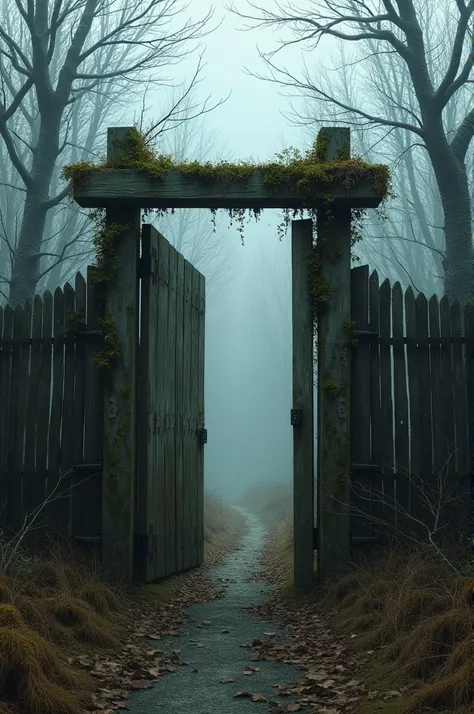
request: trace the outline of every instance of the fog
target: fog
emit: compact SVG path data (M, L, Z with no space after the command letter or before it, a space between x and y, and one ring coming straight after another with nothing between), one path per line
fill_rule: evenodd
M11 118L10 143L0 142L2 157L0 208L0 281L9 287L18 303L34 294L58 288L93 261L92 225L76 205L68 203L60 167L79 161L98 160L106 149L107 127L152 123L166 117L179 95L187 97L181 108L189 120L166 122L155 149L179 160L215 161L270 160L285 148L309 149L322 125L351 125L352 155L360 155L370 163L386 163L392 169L397 196L386 203L387 221L371 210L356 252L362 262L378 270L381 283L386 277L427 295L442 293L445 250L444 217L437 182L429 156L417 141L407 150L407 133L402 120L419 111L406 67L396 55L378 52L368 55L358 44L327 37L308 48L291 42L293 36L280 26L242 31L246 24L219 0L202 39L190 42L176 60L164 50L159 64L140 67L140 81L126 83L119 70L109 76L104 66L100 93L93 82L63 105L72 109L58 129L60 152L54 146L36 151L35 180L50 166L52 200L35 198L44 225L34 221L33 213L22 226L25 187L35 182L29 172L28 144L37 145L41 120L48 124L49 106L28 95L31 105ZM250 485L268 481L292 481L292 433L290 422L292 383L290 233L280 238L277 228L282 214L271 210L245 225L243 244L237 225L230 225L226 212L218 212L214 230L210 211L178 211L173 215L148 217L173 245L206 276L205 420L209 438L205 448L205 487L233 501ZM298 90L248 74L269 74L258 52L275 49L285 40L291 43L278 53L278 64L303 82ZM441 34L426 34L430 71L440 73L443 62L437 60L437 41L456 32L451 15L442 16L447 6L441 2L432 18ZM211 6L207 0L194 0L170 18L177 30L206 16ZM457 127L472 104L472 93L463 90L453 100L445 117L447 135ZM56 82L69 39L67 33L55 45L51 76ZM317 90L305 87L302 79L311 76L341 102L324 102ZM362 106L377 116L393 115L377 123L361 120L360 110L339 111L340 106ZM392 62L395 80L386 88L385 62ZM0 6L6 21L17 5L7 2ZM203 67L191 93L186 94L200 61ZM243 0L236 0L236 8L251 14L251 6ZM396 96L399 86L404 86L403 108ZM22 229L23 248L15 253L15 246ZM27 160L20 174L16 170L25 151ZM472 162L472 149L467 148L466 165ZM39 242L36 238L37 225L43 226ZM25 34L25 57L31 51ZM21 278L23 272L30 272L30 282ZM471 240L467 221L466 242ZM9 297L0 289L1 301ZM113 12L105 18L113 24ZM91 75L76 75L84 81Z
M292 481L292 433L290 419L292 380L291 361L291 233L280 239L277 229L282 214L277 211L264 211L259 221L251 220L244 228L244 246L236 226L230 226L228 216L223 211L214 236L209 212L208 242L222 241L225 245L225 260L220 264L226 279L210 270L206 261L193 260L207 277L205 395L205 417L208 439L205 449L205 487L232 501L253 484L268 481ZM237 29L243 24L219 3L216 8L216 18L223 18L222 25L205 40L205 79L202 83L203 97L211 90L213 99L230 96L224 104L205 116L202 126L223 149L215 158L269 160L284 147L303 143L302 132L281 114L289 104L276 85L248 76L243 69L244 63L256 72L260 65L256 45L266 38L270 44L275 39L272 32L242 32ZM201 0L192 4L196 12L208 5Z

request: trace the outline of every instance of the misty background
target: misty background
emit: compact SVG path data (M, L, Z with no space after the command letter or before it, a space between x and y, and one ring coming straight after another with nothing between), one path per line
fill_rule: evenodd
M205 486L232 501L254 482L292 480L292 431L290 425L292 380L291 357L291 233L280 239L277 228L282 215L277 211L264 211L258 223L252 219L245 227L244 240L225 212L218 212L214 231L210 211L178 211L173 215L147 217L173 245L205 275L207 292L205 405L208 442L205 448ZM120 83L102 86L102 94L86 104L87 120L80 121L72 112L64 126L74 132L95 122L95 132L82 154L72 141L59 156L52 183L61 190L60 167L81 159L95 160L105 153L107 127L149 123L165 114L189 84L199 65L199 79L181 106L183 117L192 117L201 103L218 106L157 135L156 149L161 153L172 153L174 158L204 161L269 160L287 147L308 150L322 125L351 125L350 116L326 106L323 122L313 92L290 89L249 75L264 72L259 52L275 48L285 31L263 27L242 32L245 23L218 1L208 27L216 29L188 47L196 49L178 63L163 64L159 86L139 86L136 91ZM360 261L379 271L381 281L386 278L429 295L442 292L443 218L435 178L425 153L410 145L406 131L353 124L352 129L352 152L371 162L387 163L393 171L396 197L388 201L385 221L373 211L365 225L363 241L355 249ZM288 73L312 72L348 104L359 101L376 113L385 103L387 82L406 104L415 101L403 82L403 68L388 72L390 59L326 37L319 45L306 52L300 44L284 48L278 60ZM90 222L85 213L64 198L49 214L46 229L48 248L42 259L43 270L36 291L53 290L93 261ZM0 170L4 190L0 193L0 272L3 284L8 282L22 208L22 190L4 142L0 142ZM431 71L436 72L438 57L430 53L443 36L454 36L455 26L446 1L433 9L430 2L419 3L424 9L424 20L433 24L426 42ZM472 101L472 91L468 85L459 92L444 119L455 128ZM212 5L204 0L195 0L170 22L181 27L186 17L204 17ZM10 0L0 0L1 22L11 36L16 35ZM33 137L37 129L34 113L26 110L18 121L29 124ZM247 13L250 7L240 0L235 6ZM472 166L472 149L468 149L466 161ZM79 238L67 241L74 230Z

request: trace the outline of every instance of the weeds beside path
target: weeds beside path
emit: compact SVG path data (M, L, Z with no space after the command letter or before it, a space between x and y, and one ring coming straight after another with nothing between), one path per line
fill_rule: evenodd
M297 711L340 714L471 714L474 710L474 652L472 592L473 585L472 566L468 562L465 576L455 575L437 555L421 544L409 550L401 544L375 552L351 566L349 574L325 588L317 587L306 597L298 596L291 587L292 567L291 488L269 487L262 493L254 490L243 499L267 520L270 534L262 553L262 579L274 585L274 596L268 603L250 608L253 612L282 624L291 638L291 643L283 646L273 641L260 643L259 656L297 664L305 673L296 685L287 689L299 697L295 708L275 707L273 712Z
M217 591L206 575L206 570L222 561L228 551L237 544L244 530L244 519L223 506L218 499L207 494L206 498L207 526L205 541L205 565L159 584L125 590L105 584L100 569L89 557L85 558L65 547L53 547L48 554L33 558L22 548L15 556L22 567L0 577L0 711L10 714L83 714L87 712L109 712L126 707L128 693L151 685L176 667L179 661L178 654L150 647L150 643L173 635L185 621L184 609L188 603L206 601L218 597Z

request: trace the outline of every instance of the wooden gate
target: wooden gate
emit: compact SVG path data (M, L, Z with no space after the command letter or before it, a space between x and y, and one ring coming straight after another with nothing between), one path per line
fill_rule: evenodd
M152 226L144 225L142 229L142 255L139 262L139 273L141 280L141 312L139 346L138 415L138 456L136 490L135 557L136 577L149 582L200 564L203 560L203 445L206 439L204 424L204 348L205 278Z
M428 301L422 293L416 297L410 287L403 293L399 282L392 286L387 279L380 285L375 271L369 276L368 265L351 270L351 315L354 322L351 379L351 538L352 545L383 540L389 534L409 534L417 541L445 541L457 535L458 542L468 543L470 499L468 382L472 369L473 350L466 341L472 340L472 308L465 308L463 329L463 311L457 301L450 305L446 296L440 299L435 295Z

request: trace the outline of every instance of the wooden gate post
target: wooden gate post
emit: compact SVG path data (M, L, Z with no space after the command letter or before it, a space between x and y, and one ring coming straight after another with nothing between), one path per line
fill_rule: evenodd
M313 220L292 220L292 269L293 343L293 407L292 414L294 458L293 463L294 576L294 588L306 591L312 587L314 575L314 456L313 407L313 318L312 303L309 289L308 258L312 248L313 232Z
M102 550L104 566L113 578L130 583L133 577L134 533L134 493L137 455L136 432L137 351L138 341L138 280L137 269L140 234L140 209L115 204L106 210L106 225L119 224L124 227L119 236L114 236L118 266L112 282L107 288L105 303L105 346L107 350L107 336L117 339L122 358L106 373L105 381L102 520ZM130 128L108 128L107 143L107 161L117 161L124 149L121 143Z
M350 556L350 433L351 347L350 337L351 319L350 291L351 239L351 215L349 206L329 206L318 208L318 241L322 263L321 276L330 289L329 300L319 309L318 320L318 477L317 481L318 567L318 578L320 582L344 570ZM320 133L324 131L325 161L350 157L350 130L346 128L323 128Z

